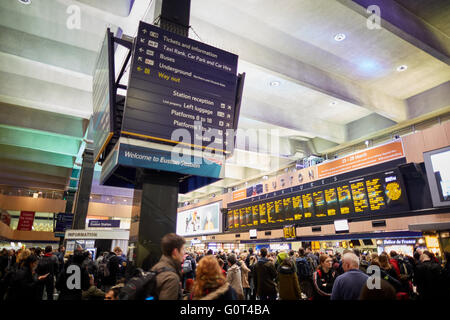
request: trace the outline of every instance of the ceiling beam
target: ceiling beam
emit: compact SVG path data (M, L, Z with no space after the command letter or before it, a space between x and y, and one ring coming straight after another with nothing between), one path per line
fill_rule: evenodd
M80 118L72 117L66 115L29 108L0 102L0 112L1 116L0 120L0 124L10 126L32 129L64 136L82 139L85 135L89 120Z
M372 14L367 12L367 8L372 5L378 6L380 10L381 27L387 30L446 64L450 64L450 44L448 36L419 17L393 0L389 1L381 0L337 0L342 4L363 16L368 17ZM445 6L444 2L442 5Z
M72 169L44 164L35 163L35 162L15 160L4 159L0 159L0 168L4 171L19 171L33 174L36 173L55 177L64 178L68 178L71 174Z
M363 107L371 111L376 112L394 121L399 122L406 120L407 112L405 103L401 100L387 95L378 91L364 87L360 84L338 75L327 72L318 68L295 59L271 48L259 44L253 41L218 27L194 16L190 19L197 32L201 31L203 41L213 43L220 39L221 47L225 50L231 51L239 55L240 59L283 75L293 81L304 86L338 99Z
M39 150L47 152L71 156L76 157L78 153L82 140L40 131L23 128L1 125L0 123L0 144L14 146L24 148Z
M0 159L18 160L23 161L28 161L55 166L68 168L72 168L74 163L75 158L70 156L57 154L52 153L43 151L24 148L14 146L2 145L0 143Z

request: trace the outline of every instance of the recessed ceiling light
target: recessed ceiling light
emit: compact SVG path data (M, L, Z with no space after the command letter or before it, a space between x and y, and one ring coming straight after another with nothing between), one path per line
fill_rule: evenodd
M338 103L336 101L332 101L330 104L330 106L334 106Z
M31 4L32 1L30 0L17 0L22 4L28 5Z
M278 81L271 81L270 84L270 86L275 86L275 87L280 85L280 82Z
M346 35L342 33L339 33L335 35L334 40L340 42L338 41L343 41L346 37Z
M401 66L397 67L397 71L400 72L407 70L408 66L406 65L399 65Z

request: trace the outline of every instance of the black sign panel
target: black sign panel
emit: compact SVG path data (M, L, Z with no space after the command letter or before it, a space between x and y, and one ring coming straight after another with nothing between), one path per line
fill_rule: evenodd
M150 139L171 143L184 142L192 145L212 148L224 152L224 150L232 151L234 141L226 131L234 127L237 80L237 56L233 54L188 38L177 35L141 21L133 50L133 55L122 126L122 134L144 139ZM191 141L186 141L176 129L186 129L191 137Z
M331 222L334 220L365 217L376 219L386 213L400 212L410 210L402 178L397 168L392 170L378 173L362 177L318 187L310 184L301 186L295 189L291 188L252 198L247 204L240 203L236 208L238 212L242 208L247 217L252 216L252 223L247 223L247 228L256 226L265 227L280 227L288 221L300 225L307 223Z

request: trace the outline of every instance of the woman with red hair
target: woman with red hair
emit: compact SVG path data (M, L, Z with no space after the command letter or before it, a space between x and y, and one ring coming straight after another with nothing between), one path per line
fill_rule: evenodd
M217 260L214 256L210 255L202 258L197 265L196 278L192 292L187 299L192 300L237 300L237 295L234 289L229 284L223 275Z

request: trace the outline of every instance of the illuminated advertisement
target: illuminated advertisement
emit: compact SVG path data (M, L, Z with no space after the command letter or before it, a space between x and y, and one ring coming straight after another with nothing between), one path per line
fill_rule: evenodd
M177 218L177 224L176 233L181 236L200 235L208 234L221 233L222 231L222 223L221 202L217 202L212 204L211 204L188 210L184 211L178 213Z

